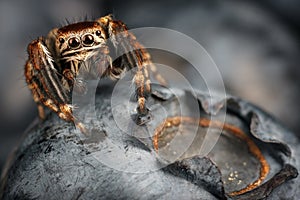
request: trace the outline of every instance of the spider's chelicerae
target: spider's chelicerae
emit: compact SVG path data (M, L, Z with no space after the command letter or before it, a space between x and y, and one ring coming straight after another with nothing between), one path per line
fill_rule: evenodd
M144 116L148 114L146 103L146 96L151 90L148 68L155 73L160 82L164 82L163 78L156 72L156 67L151 63L149 54L137 40L133 34L127 31L127 27L123 22L113 19L111 15L100 18L94 21L87 21L71 24L60 28L56 28L50 31L47 37L41 37L31 42L28 46L28 52L29 56L25 66L25 73L26 81L33 94L33 99L37 104L40 118L45 118L44 105L57 113L59 117L67 121L76 122L78 127L84 132L86 131L82 123L77 121L73 115L71 101L71 93L76 83L75 79L78 74L80 69L84 67L88 72L92 66L96 72L98 77L108 76L114 79L118 79L123 72L129 69L136 67L134 78L138 100L137 112L138 116ZM120 58L112 60L111 52L119 52ZM80 90L80 84L77 88ZM92 61L97 60L97 62Z

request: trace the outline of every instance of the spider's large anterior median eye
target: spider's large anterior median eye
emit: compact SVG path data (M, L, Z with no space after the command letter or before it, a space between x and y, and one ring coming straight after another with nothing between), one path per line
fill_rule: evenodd
M73 37L69 39L68 42L69 46L74 49L79 47L80 45L80 40L78 38L74 37Z
M82 41L85 46L89 46L93 45L94 41L94 37L90 34L87 34L83 36Z

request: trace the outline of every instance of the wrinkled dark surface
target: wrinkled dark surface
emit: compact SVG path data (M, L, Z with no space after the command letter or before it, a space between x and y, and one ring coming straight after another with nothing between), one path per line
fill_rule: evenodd
M132 128L121 131L113 118L110 105L110 97L111 87L105 85L100 87L100 92L96 97L96 113L97 119L88 124L92 134L89 138L85 138L72 124L62 121L54 114L50 114L44 122L35 124L27 133L3 175L1 182L1 192L4 199L105 199L109 198L146 199L206 199L227 198L224 189L224 181L220 171L223 166L217 166L207 158L193 157L177 161L160 170L160 165L164 166L167 161L158 159L152 146L150 138L136 138L146 127ZM271 199L300 199L300 193L298 189L300 185L299 177L295 178L300 168L299 160L300 156L299 142L296 137L282 126L270 116L264 113L258 108L239 99L231 97L226 100L221 100L216 107L209 104L205 95L198 93L198 99L209 114L213 108L221 111L226 101L228 114L226 121L250 130L249 134L261 149L271 166L271 171L264 185L247 194L237 197L243 199L256 199L267 197ZM182 101L178 101L163 88L154 88L155 94L149 100L150 104L161 105L168 110L168 115L179 115L175 105L181 102L181 106L189 107L192 97L190 93L179 90L175 91ZM153 119L148 127L152 133L152 127L157 126L161 119L159 114L161 107L153 106L152 111ZM112 109L119 109L115 113L125 115L126 105L120 98L120 103ZM126 97L127 90L120 88L121 96ZM83 109L87 113L94 108L87 107ZM135 102L130 102L129 106L136 106ZM234 165L236 160L228 160Z
M139 171L134 167L142 165L137 162L142 162L143 166L152 165L156 164L155 155L145 148L139 141L119 130L111 117L109 95L102 92L97 98L97 108L100 121L95 123L94 127L101 135L105 130L107 137L112 140L121 153L130 156L134 163L130 162L125 165L120 167L121 171L115 170L105 165L95 158L97 153L100 149L105 154L111 155L109 143L108 139L99 138L89 141L85 141L84 146L80 133L75 131L73 125L62 121L55 115L51 114L44 123L38 125L31 129L17 152L12 165L8 172L7 176L2 183L4 187L4 199L88 199L117 199L121 198L132 199L142 198L147 199L168 199L187 198L194 199L198 198L205 199L214 199L215 197L204 189L197 186L184 179L171 175L160 170L146 173L127 173L122 171ZM116 157L117 162L120 158Z
M186 34L199 42L209 53L221 72L227 91L235 96L239 96L260 106L272 113L296 133L300 133L299 123L300 119L299 89L300 83L299 57L300 15L299 8L300 0L278 0L242 1L230 0L226 1L216 0L189 1L175 0L153 1L127 0L125 5L121 0L91 0L87 1L77 0L54 0L50 1L30 0L23 1L11 0L0 0L0 63L0 125L1 129L0 140L0 171L9 153L19 141L24 130L37 115L36 106L23 78L23 69L27 56L26 47L34 38L47 35L50 29L66 24L65 19L76 22L86 17L93 19L111 13L127 24L129 28L135 28L149 26L156 26L174 29ZM195 77L190 65L183 65L180 59L159 54L152 56L155 61L174 67L188 78L198 90L198 76ZM205 79L215 81L214 73ZM178 79L172 82L178 85Z

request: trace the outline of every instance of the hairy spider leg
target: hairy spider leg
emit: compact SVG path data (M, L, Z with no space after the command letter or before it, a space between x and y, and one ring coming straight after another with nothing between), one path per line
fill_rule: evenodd
M111 40L114 46L123 56L124 61L123 63L127 69L132 69L136 67L138 68L134 77L134 80L136 87L138 99L138 114L142 115L146 115L148 113L148 109L146 107L146 94L151 92L151 82L149 77L149 73L147 67L151 63L150 56L139 42L137 42L136 37L128 31L126 26L123 22L119 21L113 20L111 15L108 15L97 20L103 27L107 27L108 36ZM113 66L114 68L119 67L117 66Z
M45 118L44 110L42 105L45 105L53 111L57 113L59 117L67 121L75 122L75 118L72 113L72 105L65 103L71 101L66 90L61 84L56 70L53 65L53 60L47 48L44 44L44 39L42 38L37 39L39 40L35 40L28 45L28 50L29 58L26 63L25 68L25 73L26 81L28 85L32 92L34 100L37 104L40 118ZM82 123L76 121L76 125L80 128L82 132L86 131Z

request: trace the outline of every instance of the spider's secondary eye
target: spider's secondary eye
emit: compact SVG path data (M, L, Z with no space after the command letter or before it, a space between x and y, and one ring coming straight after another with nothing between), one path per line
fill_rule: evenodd
M80 45L80 40L78 38L74 37L72 39L71 37L68 41L69 46L72 48L78 48Z
M59 38L59 42L62 43L66 42L65 41L64 38Z
M101 31L98 30L95 32L97 36L100 36L101 35Z
M94 37L90 34L86 34L88 35L84 35L82 39L82 41L85 46L89 46L93 45L94 41Z

